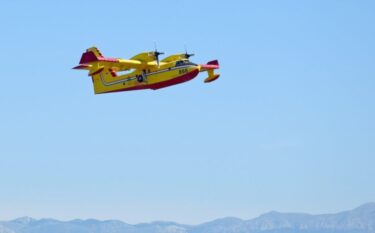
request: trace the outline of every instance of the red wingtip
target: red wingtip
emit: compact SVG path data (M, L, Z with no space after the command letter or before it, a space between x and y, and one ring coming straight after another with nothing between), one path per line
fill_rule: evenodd
M206 64L202 64L200 65L202 69L202 71L217 69L219 69L219 64L218 60L214 60L212 61L211 61Z
M220 74L216 74L212 76L205 79L204 81L205 83L209 83L214 81L218 79L220 76Z
M215 65L219 67L219 63L218 60L212 60L214 61L210 61L206 64L209 65Z

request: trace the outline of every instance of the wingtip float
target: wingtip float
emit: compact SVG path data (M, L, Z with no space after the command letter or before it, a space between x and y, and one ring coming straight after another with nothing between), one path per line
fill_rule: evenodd
M203 82L207 83L211 82L219 78L220 74L215 74L214 70L219 69L219 63L216 59L205 64L197 64L193 63L188 59L195 54L184 53L171 55L161 60L158 59L163 53L156 50L151 52L147 52L141 53L128 60L119 58L112 58L104 57L100 51L95 47L87 49L82 55L79 65L72 69L87 70L92 78L95 94L118 92L135 90L150 89L154 90L167 87L189 81L196 77L201 72L207 72L208 76Z

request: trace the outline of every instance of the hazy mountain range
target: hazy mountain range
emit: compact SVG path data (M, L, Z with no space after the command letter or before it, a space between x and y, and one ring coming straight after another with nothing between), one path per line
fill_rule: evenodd
M250 220L243 220L236 218L224 218L197 225L185 225L172 222L156 222L132 225L117 220L100 221L92 219L85 220L60 221L52 219L42 219L38 220L28 217L24 217L9 221L0 221L0 233L274 233L278 232L285 233L375 233L375 203L368 203L350 211L346 211L334 214L310 215L311 214L270 212Z

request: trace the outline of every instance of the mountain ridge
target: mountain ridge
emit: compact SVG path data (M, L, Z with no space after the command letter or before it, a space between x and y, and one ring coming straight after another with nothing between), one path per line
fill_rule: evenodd
M234 217L226 217L195 225L190 225L167 221L156 221L148 223L130 224L117 220L76 219L67 221L62 221L50 218L36 219L29 217L22 217L7 221L0 221L0 233L90 233L193 233L275 233L279 232L284 233L375 233L375 203L371 202L361 205L354 209L331 214L284 213L275 211L271 211L263 214L255 218L246 220Z

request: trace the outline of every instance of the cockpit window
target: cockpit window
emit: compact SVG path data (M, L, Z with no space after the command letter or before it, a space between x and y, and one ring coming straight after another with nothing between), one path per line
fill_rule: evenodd
M191 65L197 65L193 63L188 60L181 60L176 62L176 66Z
M184 65L184 61L177 61L176 64L176 66L179 66Z

